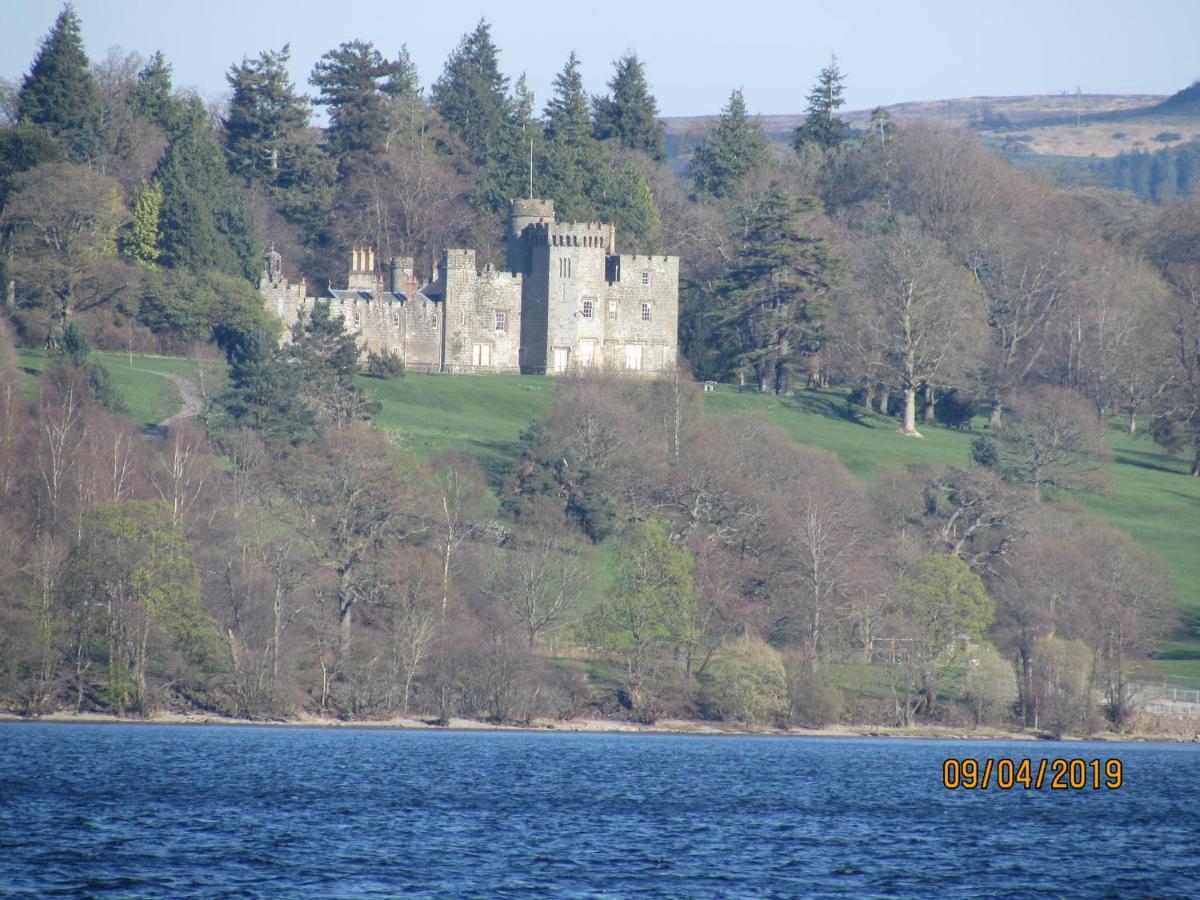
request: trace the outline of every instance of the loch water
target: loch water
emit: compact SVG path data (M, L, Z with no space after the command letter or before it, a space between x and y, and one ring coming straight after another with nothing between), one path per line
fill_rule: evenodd
M7 896L399 896L494 897L961 896L1200 896L1200 748L1196 745L413 731L252 727L0 723L0 894ZM961 757L1121 759L1124 783L1119 790L946 790L942 784L943 762Z

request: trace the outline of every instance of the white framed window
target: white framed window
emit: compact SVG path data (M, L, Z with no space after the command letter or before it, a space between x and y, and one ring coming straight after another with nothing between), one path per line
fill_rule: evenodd
M642 348L640 344L628 344L626 347L626 366L627 370L640 370L642 367Z
M584 368L593 366L594 356L595 342L591 340L581 340L579 348L579 365Z
M491 365L491 345L487 343L475 343L473 347L472 361L474 366L481 367L486 367Z
M495 313L495 330L498 332L507 332L507 315L506 311L498 310Z
M618 315L618 306L617 301L609 301L608 306L608 321L617 321Z
M649 303L642 303L640 317L642 322L648 322L652 321L652 305Z
M582 302L582 316L587 319L593 318L594 312L594 300L590 299L584 299Z
M393 312L391 318L392 327L397 330L400 326L400 316L399 312Z
M651 273L648 271L643 271L641 274L641 284L644 286L651 286Z
M564 347L555 347L553 353L553 370L559 373L566 372L569 364L569 349Z

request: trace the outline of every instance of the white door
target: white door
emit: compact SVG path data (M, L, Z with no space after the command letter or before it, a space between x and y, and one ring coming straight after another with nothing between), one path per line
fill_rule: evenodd
M568 366L569 354L568 348L554 348L554 371L560 373L565 372Z
M628 370L640 370L642 366L642 348L640 344L628 344L626 347L626 366Z
M490 355L491 345L484 343L474 344L473 351L473 364L478 367L489 366L491 365Z
M579 360L580 367L591 367L593 364L595 342L591 340L584 340L580 341Z

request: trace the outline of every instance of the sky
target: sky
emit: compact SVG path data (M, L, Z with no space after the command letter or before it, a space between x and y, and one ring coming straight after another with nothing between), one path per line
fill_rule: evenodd
M146 55L160 48L174 68L176 87L192 87L211 100L227 92L224 74L243 58L290 43L294 81L307 93L307 78L319 56L346 40L368 39L390 58L406 43L426 87L435 80L458 40L484 16L491 24L503 71L514 78L525 72L541 109L571 49L578 52L587 91L603 93L615 59L630 49L642 58L662 115L669 116L716 114L734 88L743 87L749 111L773 115L803 112L807 90L835 52L845 76L847 109L866 109L904 101L1070 92L1170 94L1200 77L1196 38L1200 31L1200 0L1086 0L990 0L893 0L879 3L862 0L739 0L735 3L559 0L489 4L463 2L407 4L393 0L344 2L213 0L74 0L89 57L100 59L112 46ZM0 77L15 82L23 76L62 5L60 0L0 0Z

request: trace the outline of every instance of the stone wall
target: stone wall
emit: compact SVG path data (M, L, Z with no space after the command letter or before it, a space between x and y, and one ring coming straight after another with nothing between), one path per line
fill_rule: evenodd
M521 356L523 275L486 267L481 271L475 270L475 253L470 250L450 250L444 254L446 328L444 367L448 372L517 372L521 370Z

